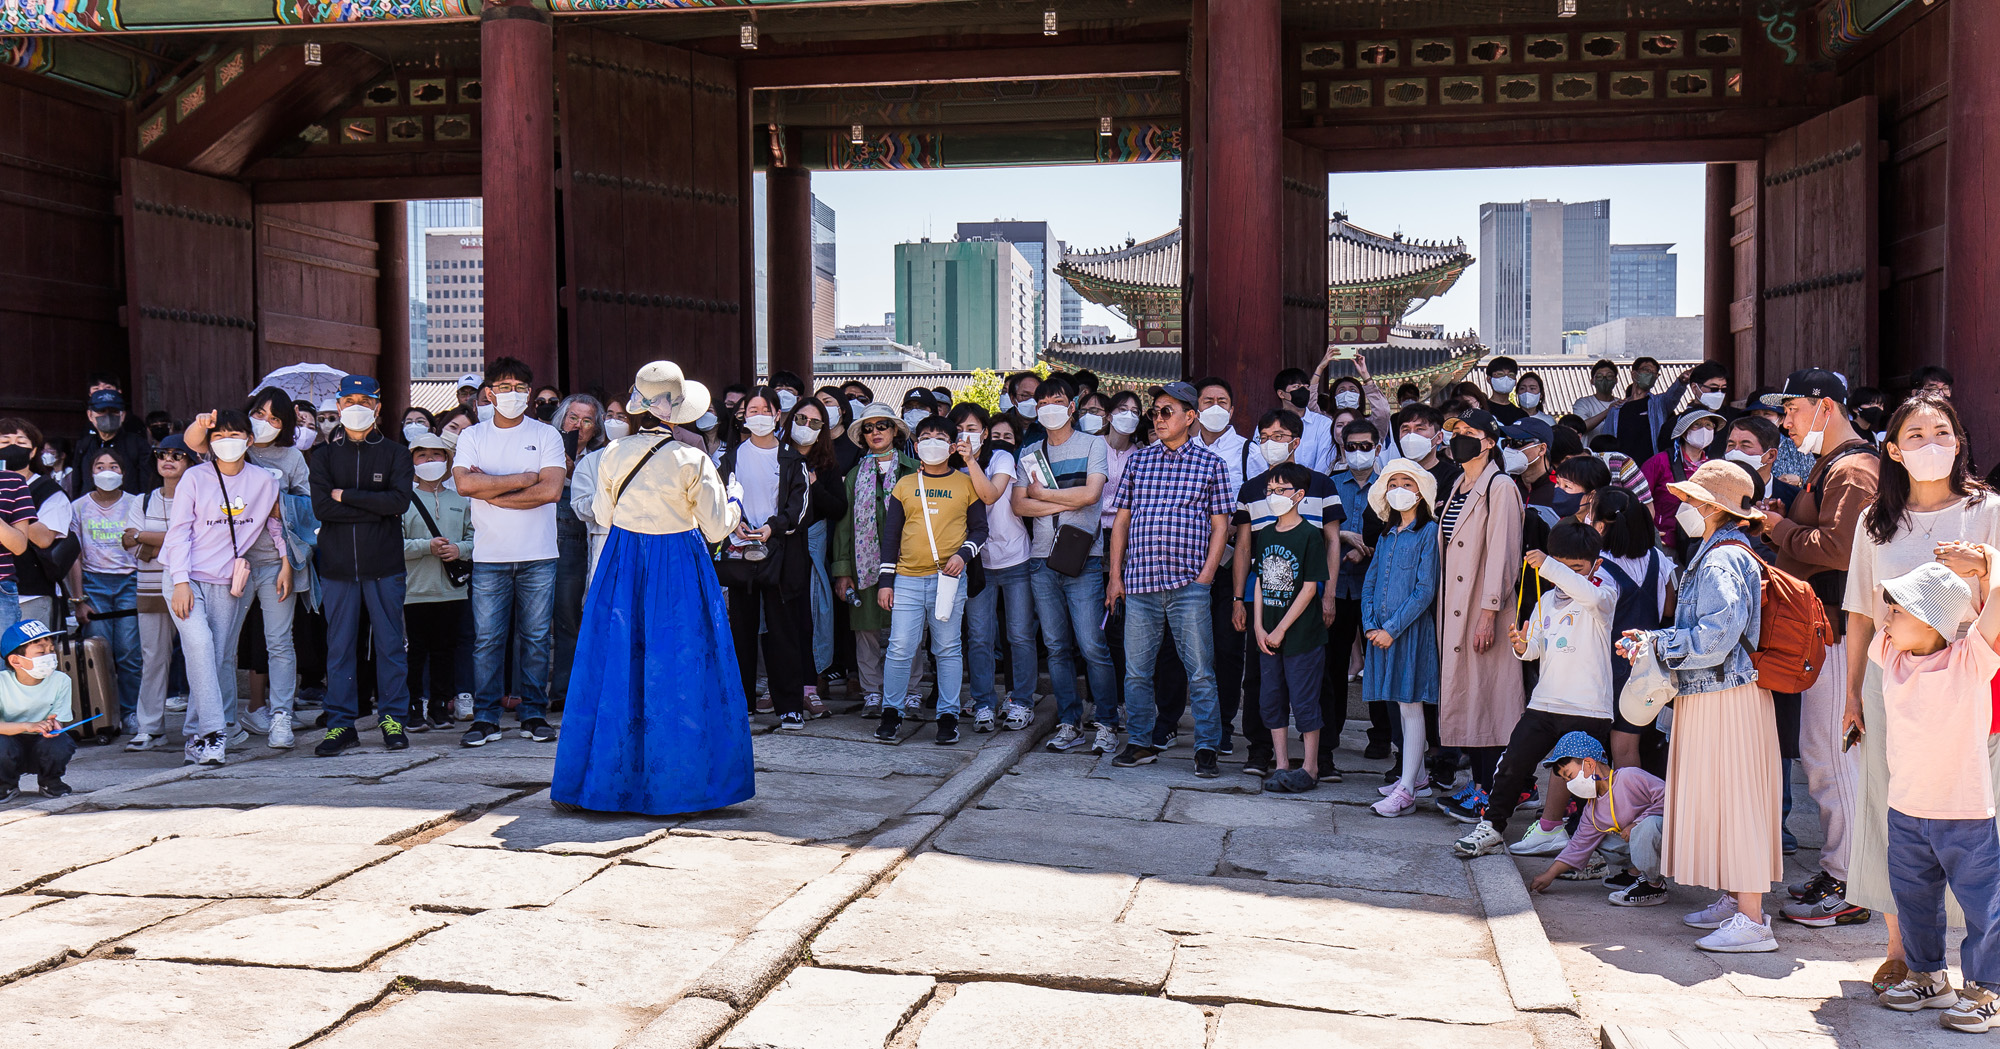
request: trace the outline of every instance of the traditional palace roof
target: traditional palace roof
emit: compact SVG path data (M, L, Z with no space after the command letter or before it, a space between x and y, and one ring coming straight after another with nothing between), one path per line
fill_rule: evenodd
M1411 289L1413 298L1427 298L1447 290L1472 260L1463 242L1418 242L1366 230L1337 213L1330 221L1328 240L1330 294L1377 288ZM1118 294L1136 291L1179 294L1182 277L1181 252L1182 232L1179 228L1147 241L1096 251L1067 251L1058 271L1082 294L1105 304L1118 304Z

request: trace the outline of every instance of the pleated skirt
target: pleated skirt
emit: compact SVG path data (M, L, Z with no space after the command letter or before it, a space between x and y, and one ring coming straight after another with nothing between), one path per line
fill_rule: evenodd
M640 534L613 527L605 538L596 573L588 590L564 714L551 792L552 800L596 811L669 815L703 811L745 801L755 795L753 761L743 694L724 599L705 546L696 531L664 535Z
M1679 883L1726 892L1766 892L1784 876L1780 834L1782 787L1773 696L1753 682L1724 691L1679 696L1675 699L1666 788L1662 871Z

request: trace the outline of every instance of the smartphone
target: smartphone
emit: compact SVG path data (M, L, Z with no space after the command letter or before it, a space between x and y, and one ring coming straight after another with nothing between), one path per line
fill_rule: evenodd
M1843 739L1842 750L1843 753L1852 749L1859 741L1864 731L1859 727L1853 727L1845 735Z
M561 437L566 456L571 460L577 459L579 446L578 436L579 432L574 430L562 431Z

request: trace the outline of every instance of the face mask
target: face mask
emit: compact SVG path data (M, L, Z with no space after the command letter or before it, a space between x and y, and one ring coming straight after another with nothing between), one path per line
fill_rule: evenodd
M1643 390L1650 390L1657 380L1657 372L1634 372L1632 381Z
M1752 455L1740 449L1732 449L1723 457L1727 460L1737 462L1749 467L1753 470L1762 471L1763 465L1761 457Z
M1281 517L1291 512L1297 504L1292 497L1284 495L1267 495L1267 502L1273 514Z
M1058 429L1067 424L1070 417L1068 405L1052 404L1040 405L1035 412L1036 419L1045 429L1052 430Z
M441 460L418 463L414 467L415 476L419 479L426 482L436 482L442 479L447 471L447 463Z
M447 430L440 434L440 439L444 442L448 449L454 449L459 441L459 431L453 431Z
M1403 456L1414 461L1420 461L1431 454L1434 449L1434 445L1430 438L1422 434L1410 433L1402 436L1399 441Z
M1388 491L1384 497L1386 504L1392 509L1399 512L1408 512L1419 502L1419 493L1408 489L1396 488Z
M170 431L170 427L163 424L154 424L147 429L155 442L164 439Z
M518 419L524 414L528 405L529 395L520 391L496 392L494 399L494 408L499 415L511 419Z
M603 426L604 433L607 440L617 440L629 435L631 431L631 424L622 418L613 417L605 420ZM713 413L706 413L703 417L711 429L714 421ZM701 424L702 420L697 420L697 429L705 429Z
M810 446L816 441L819 435L819 431L804 423L794 423L791 429L792 440L797 447L804 448Z
M225 438L212 440L210 444L211 451L218 460L225 462L236 462L241 460L247 452L250 442L242 438Z
M1111 414L1110 421L1112 428L1121 434L1128 435L1135 433L1139 422L1139 417L1137 413L1127 410L1122 410Z
M749 432L758 437L768 436L776 430L777 424L777 417L768 415L757 415L746 418L744 425Z
M1719 410L1725 402L1726 393L1721 391L1711 391L1699 395L1698 400L1704 407L1710 410Z
M781 412L789 412L798 401L798 395L788 389L781 389L776 392Z
M98 490L108 492L116 490L122 486L123 480L122 473L115 471L101 471L93 474L93 482Z
M1599 376L1592 379L1594 389L1601 398L1607 398L1613 391L1617 381L1615 376Z
M1586 800L1596 798L1599 793L1599 783L1594 777L1579 775L1567 781L1567 790L1577 798Z
M1503 448L1501 459L1503 471L1511 475L1521 475L1528 466L1528 458L1522 450L1511 448Z
M1303 387L1291 391L1287 394L1287 398L1292 405L1301 409L1305 408L1309 402L1310 391Z
M252 417L251 422L252 441L259 445L271 443L279 435L279 428L260 417Z
M917 442L917 451L919 459L925 464L934 466L942 464L951 456L951 446L949 442L941 438L932 437Z
M56 452L48 451L41 455L40 460L44 466L52 468L56 466L60 460L59 456Z
M1855 414L1858 421L1869 431L1879 431L1885 428L1886 416L1883 409L1878 406L1870 405L1857 409Z
M1572 493L1558 489L1551 495L1550 506L1559 516L1565 518L1575 515L1580 508L1583 497L1582 493Z
M1232 414L1230 410L1219 405L1212 405L1199 412L1199 420L1204 429L1213 432L1218 432L1227 428Z
M1016 403L1012 397L1004 393L999 396L998 405L999 411L1003 414L1013 410Z
M1094 415L1083 415L1078 420L1077 426L1087 434L1096 434L1102 432L1105 426L1105 417Z
M402 428L406 444L431 433L429 428L420 423L409 423Z
M1351 472L1364 472L1372 468L1376 460L1373 451L1346 451L1344 458L1345 464Z
M1676 512L1676 521L1683 533L1693 537L1701 537L1707 531L1707 520L1702 511L1692 504L1682 503Z
M906 424L912 430L926 418L930 418L930 413L922 409L914 408L902 412L902 417Z
M1334 402L1336 407L1342 409L1355 409L1359 407L1361 400L1360 394L1352 389L1344 389L1335 393Z
M552 419L559 404L559 401L536 401L533 405L533 414L536 419L547 422Z
M705 433L711 432L716 428L718 421L717 415L711 410L705 412L697 419L695 426L698 431ZM631 433L631 423L624 423L626 434Z
M1291 456L1291 442L1272 441L1268 440L1261 443L1260 450L1269 466L1277 466L1289 460Z
M1463 435L1454 435L1450 441L1449 448L1450 456L1454 461L1462 464L1468 462L1482 454L1483 448L1480 438Z
M1955 439L1948 443L1936 442L1903 451L1902 462L1912 479L1919 482L1932 482L1946 479L1950 476L1957 456L1958 445Z
M867 405L862 401L858 399L848 399L848 405L850 417L858 418Z
M1532 411L1539 407L1541 400L1541 394L1534 392L1523 392L1517 395L1516 400L1520 407Z
M1813 427L1804 439L1797 442L1800 453L1810 456L1817 456L1822 451L1824 443L1824 431L1819 426L1819 417L1824 405L1815 408L1813 416L1809 426Z
M1495 395L1505 395L1513 391L1516 381L1514 377L1505 375L1496 375L1489 378L1490 388Z
M55 653L46 653L31 658L27 674L38 681L45 680L53 674L57 668L59 656Z
M967 432L960 435L967 446L971 455L976 457L979 453L983 443L983 436L977 433Z
M495 415L495 409L493 405L489 404L482 404L477 406L476 412L479 422L484 423L491 422Z
M1684 443L1691 447L1698 449L1706 449L1712 442L1714 438L1714 429L1702 427L1691 429L1684 434L1683 439Z
M93 425L99 433L107 435L115 433L121 425L123 420L122 414L106 414L93 416Z
M377 411L364 405L350 405L341 409L340 420L341 426L350 431L365 432L373 428L377 417Z
M841 409L836 405L830 406L821 401L822 407L827 412L827 424L828 428L838 427L842 421L842 416Z
M31 456L31 450L25 446L15 445L0 446L0 467L9 470L18 470L27 465Z

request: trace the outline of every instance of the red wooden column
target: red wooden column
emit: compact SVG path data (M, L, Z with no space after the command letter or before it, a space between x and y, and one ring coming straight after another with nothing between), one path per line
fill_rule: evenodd
M532 367L537 383L558 383L554 145L553 36L550 15L527 0L490 0L481 17L482 121L482 193L484 197L486 360L512 355Z
M374 204L378 264L377 295L377 326L380 333L380 351L377 361L377 379L382 388L382 416L387 422L385 432L400 432L400 420L410 403L411 364L408 260L407 255L407 209L403 201Z
M1207 278L1207 209L1208 205L1207 162L1208 4L1194 4L1189 32L1188 68L1183 84L1182 195L1183 218L1182 255L1182 367L1185 377L1208 375L1206 282Z
M813 284L812 253L812 198L810 172L797 164L797 152L793 149L793 165L772 168L767 175L767 273L768 375L786 369L811 382L814 349L812 306Z
M1992 58L2000 44L2000 4L1959 2L1950 4L1947 193L1944 360L1954 374L1956 394L1962 404L1987 403L2000 384L2000 243L2000 200L1991 183L2000 168L2000 66ZM1974 438L1973 450L1980 463L1991 462L2000 443L2000 422L1991 411L1972 411L1965 418Z
M1207 0L1207 79L1205 272L1203 314L1208 368L1234 385L1238 402L1253 404L1283 364L1281 26L1278 0Z
M1703 349L1704 359L1734 367L1735 346L1730 324L1730 308L1734 298L1734 222L1732 214L1736 196L1736 165L1732 163L1711 163L1707 165L1704 234L1704 300ZM1755 376L1734 375L1745 395L1756 387Z

